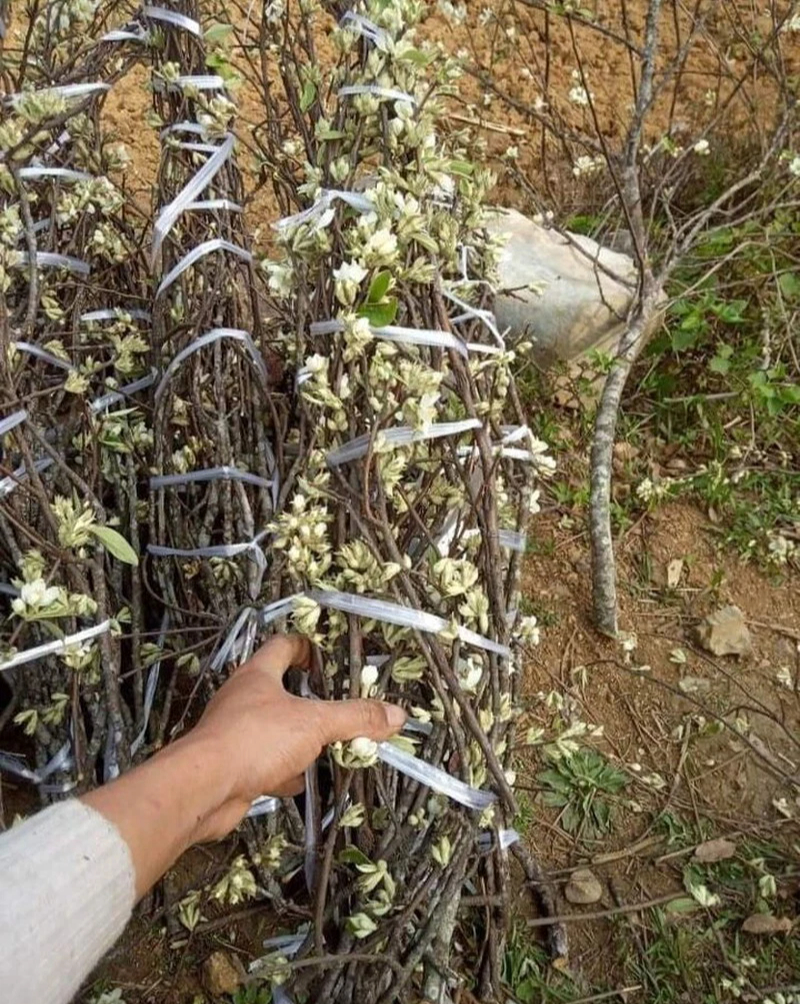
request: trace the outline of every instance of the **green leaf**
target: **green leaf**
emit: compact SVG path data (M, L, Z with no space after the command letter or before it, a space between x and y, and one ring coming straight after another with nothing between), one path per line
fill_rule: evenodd
M473 174L475 170L475 165L469 161L459 160L451 160L448 165L451 172L457 176L465 178L470 178Z
M391 274L387 269L378 273L372 281L368 292L367 301L368 304L379 304L385 296L391 282Z
M800 275L796 272L786 272L779 277L778 282L781 293L788 299L793 299L800 298Z
M691 897L682 897L668 903L666 907L666 912L670 914L679 915L696 912L700 908L698 903Z
M671 338L673 350L678 352L687 350L695 345L698 335L698 328L685 323L678 329L673 331Z
M339 862L343 864L367 865L368 867L374 863L361 851L353 845L344 848L338 856Z
M107 551L119 560L127 564L137 566L139 562L138 556L126 539L119 533L110 527L101 525L93 525L88 529L100 542Z
M222 42L233 29L232 25L225 23L218 23L212 25L205 31L204 36L205 40L209 42Z
M395 319L399 302L394 298L389 298L385 303L379 304L368 303L363 305L358 311L358 316L366 317L371 325L375 327L381 327L392 324Z
M731 367L731 363L729 359L724 358L720 356L715 356L709 361L708 368L713 372L724 375L728 373Z
M317 93L317 89L315 83L309 80L304 85L300 100L300 111L305 112L309 109L316 99Z

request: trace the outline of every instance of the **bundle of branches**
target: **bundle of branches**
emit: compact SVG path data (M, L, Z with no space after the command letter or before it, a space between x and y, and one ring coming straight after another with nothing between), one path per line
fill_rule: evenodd
M309 687L319 699L375 696L403 703L411 712L411 727L394 745L360 739L338 746L306 778L305 879L314 899L313 929L295 944L303 968L291 984L316 1001L394 1000L408 995L412 981L430 1000L442 1000L454 969L477 969L481 995L490 996L499 986L507 901L509 821L514 811L511 732L518 686L513 649L522 635L536 635L535 619L517 616L515 590L533 470L551 463L524 425L510 371L513 360L487 308L495 255L483 229L482 201L492 178L436 133L442 98L459 71L437 48L416 45L412 26L421 5L375 2L362 13L348 13L330 36L340 57L324 78L315 54L313 4L271 20L261 34L272 39L282 87L272 81L263 156L279 194L297 193L305 207L277 224L280 255L266 266L284 334L284 356L296 364L301 413L298 443L304 460L297 489L274 523L273 547L284 554L296 627L315 641L321 660ZM454 948L461 896L466 889L488 908L464 928L465 960ZM313 950L321 956L321 970L302 957ZM332 812L327 833L318 821Z
M180 654L175 668L200 669L199 653L213 651L221 631L232 621L235 627L213 665L220 668L239 639L251 650L255 625L251 603L272 595L265 551L267 528L279 500L288 415L282 396L272 392L283 376L280 361L268 347L260 317L253 261L242 220L242 183L235 159L231 122L234 109L221 76L205 73L208 54L193 2L160 14L161 45L154 48L153 82L155 110L161 130L161 158L152 251L155 274L153 343L161 374L154 396L155 477L151 478L150 530L153 579L158 583L160 604L172 626L182 628L184 643L167 643ZM163 737L169 714L169 700L162 710L159 738Z
M12 612L0 642L3 683L13 691L2 718L13 715L36 740L36 772L10 760L2 764L59 791L75 786L77 777L93 778L101 758L108 776L131 758L127 736L141 717L141 690L133 691L129 704L121 695L119 628L131 580L124 566L135 558L123 535L135 521L135 496L128 487L150 438L134 412L120 420L118 406L151 382L140 306L146 289L138 222L126 209L122 192L109 178L122 168L121 152L100 129L100 105L110 83L101 77L114 45L107 41L89 47L81 71L75 56L90 10L73 8L61 15L50 9L34 12L0 131L0 182L4 196L0 225L0 279L5 295L0 343L0 377L4 409L0 483L0 579ZM113 78L128 62L123 55L107 73ZM15 60L5 51L9 77Z

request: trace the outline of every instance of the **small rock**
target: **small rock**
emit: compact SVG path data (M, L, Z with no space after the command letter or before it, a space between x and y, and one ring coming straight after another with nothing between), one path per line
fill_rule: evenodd
M202 972L202 981L207 992L213 997L219 997L225 995L232 995L241 984L242 980L239 972L231 960L228 954L222 951L216 951L203 963Z
M579 869L573 873L565 888L565 897L569 903L576 905L588 905L596 903L601 899L603 891L602 884L590 869Z
M748 933L758 935L770 935L788 933L793 929L793 922L790 918L784 917L779 918L769 914L754 914L747 918L742 925L742 930Z
M749 655L752 651L751 637L740 608L732 605L726 605L706 617L700 625L697 632L699 643L707 650L717 656L734 655L738 656Z
M694 859L702 863L713 863L734 857L736 853L736 845L732 842L723 838L717 838L700 844L695 848L694 855Z

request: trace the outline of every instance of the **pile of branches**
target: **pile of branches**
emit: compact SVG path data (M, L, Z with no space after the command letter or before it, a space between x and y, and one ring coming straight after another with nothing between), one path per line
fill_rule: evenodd
M259 86L265 123L248 138L285 214L275 225L274 254L259 263L250 250L226 57L218 25L203 25L193 0L147 8L76 53L76 27L43 10L35 60L21 60L0 138L2 282L0 532L0 667L6 711L35 742L35 765L5 753L0 767L37 784L45 800L110 779L183 729L222 680L272 629L290 627L314 640L317 667L290 684L310 700L373 696L403 704L411 724L392 744L359 739L334 746L307 772L303 805L261 798L242 832L250 852L216 891L220 899L257 894L310 921L258 963L256 973L291 994L318 1001L393 1001L415 991L443 1001L468 973L484 999L498 993L509 908L509 847L517 851L512 763L521 642L536 640L536 621L518 613L517 579L536 474L553 463L526 426L511 376L514 359L490 313L496 251L484 228L484 200L493 178L435 127L459 69L440 49L416 43L413 27L423 5L372 0L356 11L323 12L315 2L265 5L256 24L240 18L241 72ZM109 86L135 60L149 61L161 156L150 225L125 194L102 123L102 103ZM336 54L323 69L320 42Z

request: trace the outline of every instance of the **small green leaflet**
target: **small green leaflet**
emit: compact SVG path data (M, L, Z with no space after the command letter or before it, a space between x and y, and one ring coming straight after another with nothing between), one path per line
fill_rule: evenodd
M396 316L398 304L396 298L390 298L385 303L377 304L368 303L362 306L357 312L359 316L366 318L373 327L382 327L392 324Z
M137 566L139 562L138 556L126 539L119 533L111 527L100 525L93 525L88 529L96 537L107 551L119 560L127 564Z
M378 273L372 281L368 292L367 301L370 304L376 304L382 301L388 290L391 280L391 274L387 269Z
M315 84L309 80L304 85L300 100L300 111L305 112L309 109L316 99L317 93L317 89Z
M204 35L205 40L211 42L219 42L225 39L229 33L233 30L232 25L224 23L218 23L210 26L205 32Z
M373 862L362 852L354 845L350 845L342 850L338 856L340 863L344 864L367 865L372 866Z

